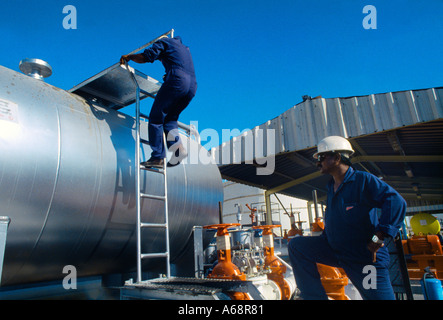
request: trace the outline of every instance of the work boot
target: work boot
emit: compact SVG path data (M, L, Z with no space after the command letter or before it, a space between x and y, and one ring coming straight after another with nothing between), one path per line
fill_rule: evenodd
M168 167L172 167L177 165L184 159L188 156L188 154L186 150L182 144L181 143L169 161L167 165Z
M164 163L164 159L163 158L157 159L159 158L153 158L151 157L150 159L144 162L143 162L139 164L147 168L153 168L151 167L158 168L163 168Z

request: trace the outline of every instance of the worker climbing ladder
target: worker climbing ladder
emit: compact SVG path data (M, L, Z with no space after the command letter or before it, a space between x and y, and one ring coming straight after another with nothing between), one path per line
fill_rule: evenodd
M135 170L137 223L136 229L137 233L137 282L142 282L142 260L152 258L162 257L166 259L166 276L170 278L170 254L169 237L167 171L165 166L159 169L136 166ZM140 112L140 101L148 97L155 98L157 93L160 89L162 84L158 81L127 65L122 65L118 62L72 88L69 92L73 93L88 99L95 99L101 103L107 108L115 110L119 110L125 107L135 104L136 112L136 139L135 161L140 162L140 152L141 144L149 144L149 141L140 138L140 122L141 118L150 119ZM165 229L165 251L156 253L146 253L142 252L142 229L149 229L148 228ZM141 207L142 199L148 199L164 202L164 212L165 219L160 223L154 223L141 221ZM152 177L152 174L159 174L163 176L164 182L164 193L161 195L152 195L141 192L140 184L141 182L140 175L144 170L152 172L145 177ZM190 139L195 138L196 142L200 145L200 138L198 132L194 126L184 124L178 121L178 127L188 133ZM160 39L164 37L173 37L174 28L128 54L134 54L144 49Z
M142 261L151 258L166 258L166 277L170 279L170 256L169 233L168 208L167 167L167 161L163 161L163 168L151 168L140 165L141 160L140 153L141 143L148 144L150 142L140 138L140 122L142 117L148 120L148 117L140 112L140 93L147 95L152 95L141 89L134 73L127 65L126 68L130 73L136 88L136 99L135 103L136 119L136 137L135 160L137 164L135 177L136 189L136 199L137 221L136 232L137 230L137 283L142 282ZM142 228L162 228L165 232L165 252L146 253L142 252ZM141 204L143 198L148 199L156 200L164 202L164 223L153 223L141 221ZM164 190L163 195L157 195L142 193L140 184L141 171L147 171L163 175L163 182ZM131 53L132 54L143 49L163 37L169 35L173 37L174 29L164 34ZM166 149L166 138L164 135L163 139Z

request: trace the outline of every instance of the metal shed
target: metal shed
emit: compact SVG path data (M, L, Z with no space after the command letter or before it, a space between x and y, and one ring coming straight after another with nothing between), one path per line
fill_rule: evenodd
M213 150L212 155L218 165L223 178L245 184L265 189L268 203L271 195L277 192L311 201L313 189L317 191L319 202L326 198L326 186L330 176L321 175L312 156L316 150L316 143L326 136L339 135L348 138L356 152L353 157L353 165L355 169L368 171L381 178L396 189L408 202L408 214L419 211L424 212L443 211L443 87L402 91L341 98L303 97L303 102L299 103L277 117L224 143Z

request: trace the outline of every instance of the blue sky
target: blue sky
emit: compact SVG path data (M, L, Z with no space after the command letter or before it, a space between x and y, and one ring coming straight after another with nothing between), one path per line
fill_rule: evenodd
M120 56L131 51L172 28L192 50L198 82L197 95L179 119L183 122L198 121L200 131L209 127L221 133L222 129L243 129L255 127L277 116L302 101L302 95L319 96L330 98L443 86L443 0L412 1L408 0L278 0L274 1L252 0L163 0L159 1L71 0L15 0L3 1L0 10L0 27L1 37L0 64L18 71L19 61L24 58L40 58L50 63L54 74L47 79L48 83L67 90L117 62ZM63 8L72 4L77 10L77 29L63 29ZM130 64L135 68L157 79L161 79L163 71L160 61L153 64ZM366 5L376 6L377 29L363 29L362 20L368 15L362 12ZM148 111L153 100L145 100L141 107Z

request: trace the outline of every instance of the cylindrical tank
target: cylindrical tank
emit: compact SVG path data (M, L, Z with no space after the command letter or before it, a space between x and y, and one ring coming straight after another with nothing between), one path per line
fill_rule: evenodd
M128 272L136 267L136 247L135 168L139 164L135 159L135 122L133 118L114 110L103 108L76 95L9 69L0 66L0 215L11 219L7 236L2 285L46 281L64 278L63 267L70 264L76 267L78 276ZM223 200L223 189L220 174L215 164L182 164L168 169L168 185L171 263L180 265L183 253L191 243L192 227L196 225L210 225L218 222L218 202ZM164 251L164 229L143 229L144 253ZM163 201L144 199L142 203L142 222L162 222L163 212ZM164 192L161 174L141 171L141 192L160 195ZM153 270L155 265L163 266L163 262L148 260L143 271ZM182 137L191 149L202 148L195 140ZM149 158L151 151L148 145L144 145L141 154L144 159ZM147 124L142 124L142 137L147 139ZM141 108L151 108L146 101Z

